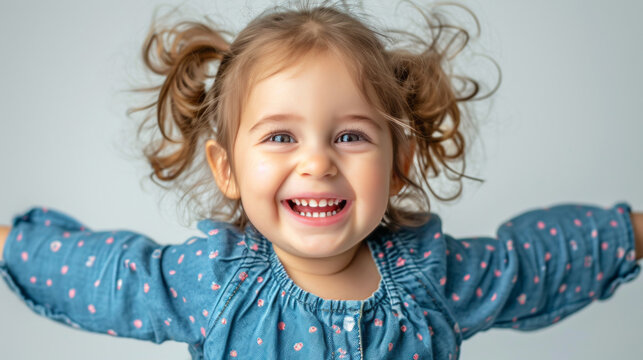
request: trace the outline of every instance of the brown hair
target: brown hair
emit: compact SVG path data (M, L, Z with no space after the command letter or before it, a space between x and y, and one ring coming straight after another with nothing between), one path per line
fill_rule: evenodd
M406 31L389 30L389 35L383 35L349 12L325 3L316 7L301 3L293 9L275 7L264 11L239 32L231 43L225 39L230 33L216 29L208 18L206 22L184 21L165 27L153 24L143 47L143 58L146 66L155 73L166 77L162 85L138 90L158 93L158 98L150 104L128 110L128 114L142 110L150 111L139 127L139 138L155 112L156 123L147 128L160 132L148 142L143 152L152 168L150 178L163 188L176 190L194 215L230 221L241 229L248 221L240 201L227 199L216 189L203 154L205 140L213 138L226 150L234 174L232 149L239 124L241 108L252 86L265 69L270 69L269 76L289 67L311 51L330 51L343 55L368 101L388 121L392 136L394 152L393 176L404 184L401 191L389 203L383 219L384 224L394 229L400 226L421 224L428 219L430 206L423 184L440 200L453 200L461 194L465 169L465 138L462 131L463 105L479 93L479 83L468 77L451 75L450 60L468 44L469 33L462 28L448 23L437 11L426 12L413 4L426 21L428 40ZM438 176L443 169L448 178L458 184L458 191L450 197L442 197L433 190L428 178ZM387 48L384 41L393 42L392 34L406 36L411 45L395 49ZM407 175L399 160L403 154L408 154L412 147L415 152ZM208 66L219 63L212 87L208 89L206 83L211 76ZM450 162L462 162L462 171L453 170ZM417 211L403 203L407 200L416 205ZM477 23L475 16L468 12Z

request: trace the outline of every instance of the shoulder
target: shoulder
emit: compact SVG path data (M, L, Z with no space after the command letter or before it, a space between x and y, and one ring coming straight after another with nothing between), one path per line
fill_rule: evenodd
M213 219L206 219L200 220L197 224L197 228L209 237L219 239L223 237L242 237L242 232L232 224L226 222L211 220Z
M445 262L443 258L446 251L446 241L442 231L441 219L438 215L431 213L426 221L422 224L415 226L403 226L394 230L389 228L381 227L376 230L373 237L374 249L378 258L384 260L400 268L427 268L429 260L434 266L436 262L441 263Z
M440 217L434 213L430 213L428 216L428 220L421 224L416 226L404 226L394 231L390 230L389 232L391 240L407 247L420 247L425 246L432 242L431 240L442 238L442 223Z
M206 237L203 239L207 242L211 252L210 256L213 257L220 255L229 255L241 253L245 248L243 240L244 234L235 226L229 223L217 221L210 219L206 219L198 222L197 227Z

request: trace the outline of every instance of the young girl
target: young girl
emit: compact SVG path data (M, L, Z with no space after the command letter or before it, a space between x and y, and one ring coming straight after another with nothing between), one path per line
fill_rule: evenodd
M38 207L16 216L6 237L1 271L8 284L35 312L81 329L160 342L170 339L188 343L193 358L459 358L461 341L493 326L529 330L551 325L597 299L607 299L619 284L638 275L636 245L642 241L641 217L623 203L606 208L578 205L562 205L523 213L500 225L496 238L455 239L444 232L437 214L428 215L428 200L421 187L431 175L450 166L449 160L462 159L464 144L459 124L462 102L474 96L476 90L455 88L443 66L449 56L448 35L437 35L420 53L385 49L379 37L340 8L324 7L264 14L249 24L230 45L214 30L197 24L179 25L168 41L153 36L145 43L151 69L166 76L156 107L163 141L147 148L148 158L158 180L182 180L201 164L194 162L202 151L220 194L211 217L198 223L202 234L175 246L161 246L143 235L127 231L94 232L74 218L57 210ZM207 61L219 62L214 84L206 88ZM447 24L430 23L434 30L448 30ZM214 221L228 214L230 222ZM411 212L416 205L424 212Z

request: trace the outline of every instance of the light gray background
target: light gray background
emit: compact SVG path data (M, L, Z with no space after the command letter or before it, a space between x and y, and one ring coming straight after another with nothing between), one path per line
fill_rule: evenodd
M446 231L456 236L493 235L497 224L525 210L562 202L580 202L609 206L620 200L629 201L635 210L643 210L643 124L640 113L643 77L642 24L643 1L558 1L478 0L463 2L476 12L484 29L476 49L494 57L503 69L503 84L492 102L479 107L480 140L474 143L468 174L485 178L483 185L467 181L463 196L457 202L433 206L443 219ZM139 183L148 171L144 162L131 158L132 122L124 115L127 107L138 103L124 91L144 79L138 53L157 1L130 0L92 1L5 1L0 2L0 167L0 223L8 223L13 215L37 204L64 210L95 229L127 228L149 235L160 243L180 243L195 231L181 227L169 201L157 207L158 192L149 182ZM643 281L638 279L621 287L608 302L599 302L545 330L530 332L496 330L480 333L463 344L462 359L575 359L638 358L643 350L641 337ZM0 355L4 359L188 359L186 344L167 342L162 345L78 331L34 315L4 284L0 285ZM272 1L195 1L187 4L216 18L222 17L237 30ZM384 1L364 1L368 11L380 19L393 14L393 5L383 5ZM474 61L470 71L484 73L488 64ZM406 23L406 19L381 20L393 24Z

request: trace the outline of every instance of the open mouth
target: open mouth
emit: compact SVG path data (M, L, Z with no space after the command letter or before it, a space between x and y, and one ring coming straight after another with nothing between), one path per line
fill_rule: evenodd
M323 200L319 201L313 200L305 200L292 199L284 201L293 211L293 212L303 217L314 218L322 218L333 217L342 211L347 204L347 200L341 200L329 201Z

